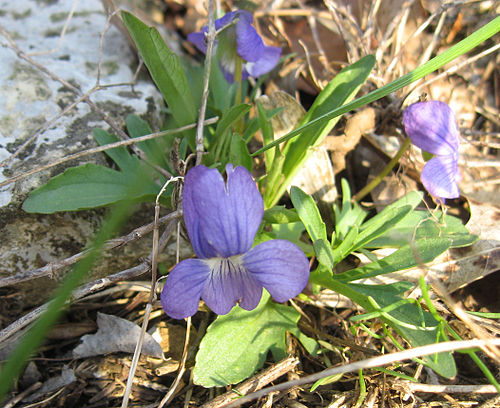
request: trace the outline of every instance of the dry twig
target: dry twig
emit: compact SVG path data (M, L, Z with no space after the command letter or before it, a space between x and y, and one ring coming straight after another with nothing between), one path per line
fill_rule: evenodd
M226 406L233 408L237 407L273 392L283 391L294 387L312 383L326 377L353 372L363 369L378 367L393 363L437 353L481 347L485 347L500 346L500 339L492 339L488 341L473 339L475 340L445 342L419 347L385 355L371 358L338 367L330 368L314 374L306 376L302 378L267 388L243 397Z

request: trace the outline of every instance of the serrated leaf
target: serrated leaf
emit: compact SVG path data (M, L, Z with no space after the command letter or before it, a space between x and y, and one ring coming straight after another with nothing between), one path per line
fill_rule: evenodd
M254 374L263 364L269 351L273 353L274 358L278 360L286 356L285 333L289 331L301 339L308 338L306 346L309 349L316 343L299 332L297 325L300 315L295 309L270 301L270 296L265 292L257 308L251 311L246 311L236 306L229 314L217 318L209 327L206 334L201 342L199 350L196 356L196 363L194 369L194 383L206 387L223 386L240 382Z
M293 204L300 218L313 242L319 239L327 240L326 226L321 217L319 210L312 197L302 191L300 188L293 186L290 191L290 196Z
M389 205L378 214L364 223L362 225L357 239L353 246L353 250L366 245L375 238L392 229L400 222L408 216L412 211L422 200L422 193L416 192L411 192L395 202Z
M319 239L315 241L314 240L313 245L315 253L319 262L330 270L332 270L336 264L335 260L335 256L332 249L331 245L327 240Z
M358 227L355 223L345 237L338 246L333 249L333 265L336 265L351 253L354 243L358 236Z
M106 167L90 163L79 167L69 168L63 173L51 179L48 183L33 191L23 203L23 208L26 212L35 213L52 213L60 211L73 211L99 207L109 205L125 199L135 198L139 200L154 197L159 191L160 187L151 181L144 183L137 197L129 197L131 179L129 175Z

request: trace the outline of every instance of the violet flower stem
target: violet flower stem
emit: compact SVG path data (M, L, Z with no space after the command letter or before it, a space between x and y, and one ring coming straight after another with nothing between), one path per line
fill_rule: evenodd
M238 83L238 87L236 96L235 105L242 104L242 80L243 62L241 58L237 58L234 76L235 81ZM244 126L244 120L245 119L241 118L236 125L236 130L239 134L243 134Z
M401 146L399 150L393 158L389 162L383 170L368 184L361 190L353 196L353 201L359 202L363 198L373 190L387 175L395 166L404 153L408 150L411 144L411 140L408 138L406 138Z
M204 71L202 99L199 112L198 123L196 135L196 166L201 164L204 147L204 139L203 135L204 129L203 123L205 118L209 89L209 82L213 51L216 35L214 15L214 0L208 0L208 28L206 36L207 44L207 48Z

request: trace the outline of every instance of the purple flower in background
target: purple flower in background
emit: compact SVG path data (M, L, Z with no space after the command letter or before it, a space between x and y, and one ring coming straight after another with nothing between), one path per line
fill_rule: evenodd
M263 200L251 175L244 167L227 164L226 169L226 181L217 170L200 165L193 168L186 174L183 196L184 218L189 237L195 253L199 259L185 259L175 266L168 276L161 295L161 303L168 316L179 319L194 315L197 311L200 298L217 314L226 314L238 303L243 309L251 310L258 306L264 287L277 302L283 302L298 295L306 286L309 276L309 262L303 252L294 244L285 240L268 240L252 248L253 241L262 220L264 211Z
M458 164L459 133L455 116L448 104L438 101L428 101L413 104L406 109L403 114L403 122L406 132L412 143L424 151L436 155L426 163L421 174L421 180L424 186L431 195L439 199L456 198L460 196L457 183L460 179Z
M253 17L251 13L241 10L226 13L222 18L215 20L215 28L218 30L225 26L230 25L218 34L218 39L216 43L221 69L225 78L229 82L234 82L234 77L238 57L242 60L242 80L248 79L248 76L258 77L270 71L278 64L281 55L281 51L280 47L265 46L262 39L252 25L253 21ZM205 34L208 30L206 25L201 31L189 34L187 38L202 52L206 54L207 46L205 40Z

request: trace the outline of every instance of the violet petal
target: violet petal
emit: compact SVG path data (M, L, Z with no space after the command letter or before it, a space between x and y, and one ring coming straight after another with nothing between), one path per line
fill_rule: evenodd
M443 156L437 156L428 161L425 165L421 173L421 181L424 186L431 195L438 198L447 199L456 198L460 196L457 182L459 179L458 165L456 155L447 155Z
M271 295L278 302L284 302L298 295L306 287L309 277L309 263L307 258L300 248L288 241L284 240L271 240L262 243L253 248L242 257L244 266L256 281L260 283Z
M253 20L252 15L247 12L240 12L239 16L239 20L236 24L236 33L237 53L243 60L253 62L257 61L260 59L265 47L262 39L255 29L251 24Z
M188 34L187 39L192 43L202 52L206 54L207 46L205 36L205 34L207 30L206 29L201 31Z
M198 309L198 304L204 286L210 274L210 268L203 260L195 259L187 259L182 261L174 267L168 276L161 294L161 304L166 313L173 318L178 319L182 319L194 315Z
M215 181L210 181L213 183L221 183L217 177L218 171L204 166L196 166L188 171L185 177L183 196L183 205L184 219L192 247L196 255L200 258L209 258L217 256L217 251L207 241L203 235L200 224L202 220L203 214L198 213L205 211L200 206L195 195L199 185L203 185L208 182L208 179L214 179L213 175L215 175ZM219 194L223 194L223 189L220 190ZM217 174L212 173L215 171Z
M457 152L459 141L459 133L454 113L448 105L440 101L428 101L413 104L406 109L403 114L403 122L406 132L413 144L425 151L437 155L445 155Z
M205 37L208 30L208 26L204 26L201 31L195 32L188 34L187 39L195 45L201 52L206 53L207 48L206 39ZM238 11L226 13L222 18L215 20L215 29L218 30L227 25L231 23L238 15Z
M229 12L224 15L224 16L220 18L215 21L215 26L216 30L218 30L229 24L239 17L239 15L243 12L239 10L235 11ZM247 13L249 12L244 12Z
M231 68L224 66L224 65L221 60L221 62L219 65L222 73L226 81L230 83L234 83L234 67L232 71ZM249 74L247 70L246 69L246 64L243 64L243 66L241 78L242 81L246 80L249 76Z
M273 69L279 62L281 55L281 48L269 46L265 46L263 51L259 60L244 65L249 74L250 75L256 78L267 73Z
M196 166L188 172L185 179L184 198L184 216L189 235L196 253L200 258L228 257L245 253L251 246L263 216L263 200L251 175L244 167L239 166L233 169L232 164L226 165L227 181L225 182L220 173L215 169L210 169L204 166Z
M251 310L258 306L262 293L262 288L242 266L239 257L231 258L215 258L203 261L210 266L211 271L210 276L203 289L201 296L207 305L212 310L217 314L226 314L239 302L240 306L247 310Z

